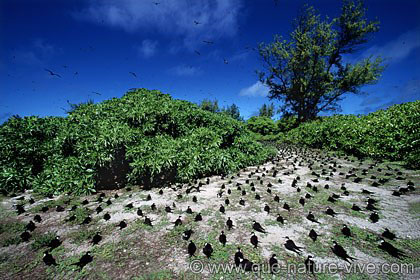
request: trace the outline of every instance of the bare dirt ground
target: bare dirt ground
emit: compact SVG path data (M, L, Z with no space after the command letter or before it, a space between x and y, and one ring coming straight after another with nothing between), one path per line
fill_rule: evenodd
M11 198L2 197L1 201L0 238L0 279L239 279L347 279L420 279L420 172L404 169L399 163L377 162L314 150L289 147L280 149L277 159L258 166L248 167L235 174L205 178L188 185L177 184L167 188L144 191L140 187L102 192L106 196L98 202L99 194L82 197L63 195L51 198L40 197L29 191ZM258 265L259 272L224 271L213 271L214 265L223 264L234 265L234 256L239 246L246 258ZM393 257L378 247L381 235L385 228L396 234L396 240L385 240L403 251L405 256L401 258ZM62 242L60 246L50 251L57 262L57 266L46 266L43 261L43 254L48 248L48 243L56 234ZM268 259L275 253L283 269L293 264L296 269L289 273L283 270L273 275L268 272ZM30 240L24 243L19 236L37 213L43 218L32 233ZM351 266L332 252L331 248L335 239L354 259ZM189 258L187 248L189 242L182 238L183 232L189 229L194 231L190 238L197 246L195 257ZM378 201L373 205L378 209L379 221L374 223L368 218L372 212L366 209L368 196ZM91 252L94 260L81 269L74 265L87 250ZM317 269L315 274L305 273L304 262L308 255L312 255ZM287 236L303 249L300 255L283 247ZM369 263L378 268L382 264L393 265L391 273L364 270ZM207 241L214 249L212 257L208 259L201 251ZM392 195L393 191L411 184L416 188L398 196ZM341 232L342 224L347 224L354 236L346 238ZM144 216L137 215L138 208L152 220L153 228L144 224ZM256 232L252 227L254 219L266 229L267 233ZM259 237L258 248L253 248L250 241L252 231ZM320 235L316 241L312 241L307 234L312 228ZM197 262L204 267L198 274L191 270L191 265ZM98 232L103 238L96 246L91 243L91 239ZM224 247L218 239L222 229L227 237L227 243ZM25 213L18 215L15 208L16 204L24 204ZM319 224L309 221L306 217L309 211L313 212ZM328 206L338 213L334 218L324 212ZM235 227L229 231L225 224L229 216ZM312 198L306 198L304 207L297 202L308 193ZM88 215L93 219L89 224L80 224ZM339 195L334 203L327 201L332 194ZM279 214L286 220L284 224L278 223L276 219ZM174 222L181 215L182 225L175 227ZM124 220L128 226L122 230L117 225ZM359 212L351 209L353 203L363 209ZM194 221L197 213L201 213L203 221ZM107 222L102 218L107 212L112 216ZM56 211L57 204L66 209L60 213ZM173 214L165 212L165 206L171 206ZM330 271L321 270L322 265L330 265ZM290 205L290 212L283 208L284 202ZM220 205L225 205L225 214L219 211ZM265 204L270 206L270 213L264 211ZM41 211L42 206L50 206L46 212ZM104 208L102 212L96 213L97 206ZM193 214L185 213L189 205ZM71 211L72 205L77 205L77 210ZM373 193L369 194L362 193L363 189ZM244 205L239 204L240 198L245 201ZM29 198L34 198L35 202L31 204ZM350 273L347 269L359 269ZM224 204L226 199L230 201L229 205ZM75 221L68 221L74 215ZM404 272L397 272L401 266ZM107 205L108 198L112 204Z

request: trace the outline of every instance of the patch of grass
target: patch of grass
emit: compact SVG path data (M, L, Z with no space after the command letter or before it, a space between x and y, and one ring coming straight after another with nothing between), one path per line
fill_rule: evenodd
M56 233L50 232L43 234L38 234L33 236L34 241L31 245L31 247L33 250L37 250L43 247L46 247L51 241L55 239L56 235Z
M2 247L6 247L12 245L16 245L22 242L22 239L20 238L20 234L25 231L25 229L26 225L24 223L17 221L4 221L0 223L0 243Z
M415 218L420 218L420 201L415 202L411 203L409 205L409 212L414 215Z
M133 277L132 280L163 280L176 278L174 274L169 270L163 270L161 271L160 271L149 273L145 275L136 277Z
M92 239L98 230L94 229L95 230L84 229L80 229L82 230L79 230L69 233L67 237L71 239L74 243L79 245L85 241Z

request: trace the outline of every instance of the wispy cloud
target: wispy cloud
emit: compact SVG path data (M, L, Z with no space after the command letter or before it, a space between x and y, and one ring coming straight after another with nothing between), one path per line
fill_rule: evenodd
M257 82L250 86L246 88L240 90L239 95L242 96L262 97L266 97L267 96L269 92L269 88L260 82L258 80Z
M388 63L395 63L400 61L409 56L415 49L420 47L420 27L415 28L402 34L397 38L381 46L375 45L371 47L362 53L358 58L366 58L372 55L375 56L379 55L384 58L385 58Z
M50 59L61 52L61 50L51 44L50 44L42 39L38 38L31 43L27 46L18 49L11 54L17 62L23 64L39 66L44 64Z
M398 104L420 100L420 79L413 79L408 81L401 87L394 87L385 89L385 96L370 96L362 100L360 104L362 108L357 112L360 113L365 114L376 111L376 110L385 109L392 105Z
M144 39L139 47L138 45L137 51L138 49L138 54L143 57L148 58L152 56L156 53L158 43L159 42L147 39L145 41Z
M74 14L76 19L85 20L97 23L120 28L128 32L159 32L173 38L182 38L185 47L192 49L203 40L234 36L237 32L239 11L241 8L241 0L218 0L196 1L183 0L171 1L164 1L160 0L160 5L155 5L153 1L137 0L88 0L88 6Z
M173 75L184 77L187 76L196 76L201 74L202 72L203 71L199 68L197 67L182 65L180 65L169 69L169 73Z

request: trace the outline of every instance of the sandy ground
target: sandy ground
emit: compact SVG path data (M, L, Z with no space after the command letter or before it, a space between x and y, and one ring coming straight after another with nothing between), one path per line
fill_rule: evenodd
M71 268L71 263L56 268L46 267L42 261L42 248L37 252L30 248L32 241L0 247L0 255L5 262L20 262L23 253L35 260L40 278L66 278L83 277L91 279L108 278L130 279L137 275L146 275L144 279L150 279L154 273L164 270L163 279L200 278L230 279L229 276L214 275L208 271L192 275L189 269L190 260L186 249L189 242L181 239L182 231L190 228L195 231L191 237L198 247L196 259L204 263L233 262L233 256L238 246L242 247L245 256L256 263L266 264L272 254L276 253L279 260L295 263L303 263L307 255L312 255L316 264L335 263L342 267L347 263L334 255L330 249L333 240L344 240L342 245L358 264L397 262L405 262L391 257L384 251L372 249L386 227L406 243L392 243L397 245L415 242L412 248L402 248L408 256L408 262L419 258L420 220L417 210L410 210L410 205L420 204L419 172L406 170L394 163L377 163L369 160L363 161L348 157L337 157L332 154L306 149L285 148L280 150L277 158L260 166L249 167L225 177L217 176L201 179L200 191L187 185L175 185L164 189L161 196L158 189L146 191L137 186L130 191L125 190L103 191L106 195L102 203L96 202L98 194L79 198L69 197L70 204L61 204L67 209L63 212L56 212L53 208L45 213L40 213L43 220L34 231L33 235L55 232L63 242L55 255L59 264L69 258L76 259L88 250L93 251L94 261L79 272ZM12 198L5 198L0 202L4 211L2 224L18 221L26 224L37 214L30 210L55 200L61 203L67 196L37 199L34 204L25 203L26 212L17 217L13 205L20 203L19 196ZM64 222L70 215L70 205L75 201L81 202L86 199L90 202L85 208L90 209L93 220L88 226ZM350 228L374 236L375 240L360 240L360 235L345 240L339 230L346 223ZM27 269L9 271L4 264L0 270L3 279L30 278ZM260 243L257 249L253 249L250 241L253 220L258 221L268 233L256 233ZM373 224L368 218L371 212L365 209L367 197L375 198L380 220ZM82 232L101 232L103 239L99 245L93 246L88 238L79 237ZM287 235L299 246L303 247L301 256L284 248ZM392 191L406 186L410 180L417 189L397 197L392 195ZM215 258L208 260L201 251L206 241L213 245ZM414 261L416 269L415 274L399 274L394 277L405 279L420 279L419 263ZM143 218L135 213L140 208L153 222L153 229L142 224ZM223 229L229 244L223 248L218 241L218 236ZM320 235L317 242L310 241L308 234L312 228ZM328 277L344 279L348 276L342 269ZM328 216L324 212L328 205L340 214L334 217ZM321 224L312 223L305 218L310 210ZM331 203L326 200L332 193L341 195L336 203ZM378 187L371 185L380 178L389 178L388 182ZM311 194L304 207L298 203L299 197ZM225 224L228 216L232 219L235 227L229 231ZM177 229L173 225L178 216L182 217L183 225ZM354 203L364 210L358 214L349 208ZM278 213L286 219L284 226L275 221ZM122 219L129 225L121 231L117 226ZM353 173L363 179L359 183L354 182L355 177L345 177ZM200 212L204 221L194 222L194 216ZM29 191L23 194L26 201L35 195ZM112 218L108 221L102 220L104 213L109 213ZM97 215L95 209L100 204L104 211ZM225 215L219 212L220 204L226 207ZM290 212L282 208L285 202L291 206ZM349 194L344 196L341 188L343 183ZM165 206L171 206L173 213L164 212ZM125 207L129 202L135 206L131 211ZM269 214L263 210L266 203L271 209ZM318 188L317 192L307 186L307 182ZM362 189L372 191L371 195L362 194ZM111 197L112 204L108 207L104 202ZM188 206L194 211L192 215L185 212ZM368 278L380 278L379 274L370 274ZM252 278L256 276L249 273L240 277ZM274 202L274 195L279 195L280 202ZM245 200L245 206L238 204L241 198ZM254 199L256 194L261 195L261 200ZM193 195L197 197L197 204L192 201ZM156 204L157 210L150 209L152 204ZM227 197L230 201L230 205L224 205ZM276 275L280 279L288 278L284 275ZM149 201L145 200L148 194L153 198ZM297 179L296 185L292 186L293 179ZM255 191L250 190L254 183ZM374 175L378 179L369 179ZM323 188L328 183L329 189ZM317 276L304 275L309 278Z

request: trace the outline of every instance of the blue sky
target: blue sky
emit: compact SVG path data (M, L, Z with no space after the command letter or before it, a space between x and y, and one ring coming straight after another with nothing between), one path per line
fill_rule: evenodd
M160 90L176 98L197 102L205 98L218 100L220 105L237 104L246 119L255 113L261 105L269 102L266 88L257 82L256 70L262 70L262 64L256 52L251 49L261 42L270 42L275 34L287 37L291 30L291 22L305 2L314 5L321 14L336 17L340 11L341 1L331 0L176 0L0 0L0 123L12 115L65 116L65 110L69 108L67 102L78 103L92 99L97 102L114 97L121 97L128 89L136 87ZM387 59L388 66L377 84L364 87L365 96L348 96L341 104L343 114L363 114L395 104L420 99L420 0L365 0L369 19L380 19L380 31L374 34L369 42L352 59L362 58L371 55L380 55ZM49 69L61 76L53 76L43 69Z

